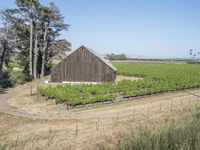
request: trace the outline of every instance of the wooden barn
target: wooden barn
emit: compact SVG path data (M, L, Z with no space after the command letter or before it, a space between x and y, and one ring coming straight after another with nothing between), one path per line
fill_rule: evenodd
M71 53L61 62L52 70L51 77L51 81L54 82L114 82L116 78L116 71L117 69L110 63L99 56L91 49L84 46L81 46L76 50Z

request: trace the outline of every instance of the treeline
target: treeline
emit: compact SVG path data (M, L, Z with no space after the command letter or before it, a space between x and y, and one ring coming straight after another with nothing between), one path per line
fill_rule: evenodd
M131 58L126 55L122 53L123 54L116 54L112 53L110 54L106 54L104 58L110 60L128 60L143 61L182 61L186 62L190 60L189 59L173 58Z
M189 52L190 58L187 62L190 64L200 64L200 52L197 52L196 50L196 52L192 49L190 49Z
M127 60L128 59L126 55L124 54L116 54L112 53L110 54L106 54L105 58L109 60Z
M8 65L13 52L14 51L19 51L18 58L20 65L23 66L23 72L30 80L45 76L50 68L50 64L49 63L55 54L59 53L60 49L63 50L57 42L62 44L65 50L70 50L71 45L67 40L62 40L56 41L62 31L68 31L69 25L64 22L64 17L61 13L58 7L53 3L51 3L47 6L42 5L39 0L15 0L16 6L17 7L13 8L5 9L0 11L1 22L3 25L0 29L0 82L4 77L4 69Z

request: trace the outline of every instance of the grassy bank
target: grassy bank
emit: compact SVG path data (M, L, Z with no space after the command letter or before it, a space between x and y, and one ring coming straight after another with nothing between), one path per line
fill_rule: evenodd
M150 127L145 125L141 125L137 131L133 130L128 130L125 132L119 133L116 137L105 142L97 145L98 149L103 150L107 149L126 150L131 150L129 149L136 150L196 150L200 149L200 125L199 127L200 121L200 108L198 107L193 111L192 110L191 115L181 120L171 120L167 122L162 126L158 124L151 125Z

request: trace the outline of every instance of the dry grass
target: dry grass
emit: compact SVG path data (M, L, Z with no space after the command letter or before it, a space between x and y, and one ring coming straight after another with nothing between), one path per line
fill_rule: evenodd
M102 150L109 149L124 150L128 149L147 150L158 150L179 149L184 150L189 149L194 150L198 150L200 146L200 141L199 143L200 138L199 133L200 135L200 129L199 125L200 121L200 107L196 105L193 109L186 107L180 114L180 112L172 116L165 116L160 119L156 119L146 120L146 122L141 122L138 124L131 124L126 128L121 130L113 135L106 138L103 142L99 142L94 145L87 147L87 149L97 149Z
M148 105L146 101L136 101L135 110L126 110L131 113L120 114L122 112L115 112L115 116L109 118L99 115L99 118L91 119L83 119L75 120L77 119L63 120L39 120L29 119L21 117L16 117L9 115L1 113L0 116L0 137L1 149L67 149L79 149L88 148L95 149L96 143L102 142L111 138L109 137L117 136L119 131L124 131L128 129L133 128L135 132L138 130L141 125L150 126L152 123L161 126L165 124L166 120L180 120L191 113L189 113L196 106L200 105L199 99L195 99L183 100L179 99L173 100L172 105L170 100L170 102L164 102L160 112L160 107L159 103L154 103L151 100ZM83 110L79 112L84 112Z
M27 112L26 116L31 118L37 116L38 119L31 119L9 115L0 112L0 149L68 149L86 149L91 147L95 150L96 143L102 142L110 139L110 137L116 136L119 132L134 127L134 131L140 130L137 127L143 124L148 125L153 122L162 126L166 120L173 119L181 119L189 114L188 112L196 106L194 105L200 105L200 99L198 96L200 93L200 89L190 90L194 95L185 92L171 93L139 99L106 105L97 105L85 108L70 110L67 111L65 105L56 105L52 102L44 99L38 99L37 96L30 96L30 85L24 85L16 88L14 92L19 94L11 98L10 105ZM47 120L44 120L43 114L48 114ZM33 92L36 92L36 88L39 81L34 86ZM34 114L29 114L31 112Z

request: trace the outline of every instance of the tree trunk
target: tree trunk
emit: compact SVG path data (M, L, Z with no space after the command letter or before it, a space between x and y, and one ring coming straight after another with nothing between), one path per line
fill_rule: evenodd
M34 69L33 74L34 72L34 76L33 76L35 80L37 77L37 69L38 55L38 34L36 31L35 35L35 39L34 42L35 40L34 45L35 43L34 48L34 62L33 60L34 64L33 65Z
M47 51L46 53L47 49L47 36L48 28L46 24L45 27L45 31L43 39L44 43L44 45L42 51L43 52L42 57L42 64L41 73L41 77L44 77L45 76L45 72L46 68L45 67L46 55Z
M2 53L0 61L0 81L2 79L3 73L3 66L5 54L7 41L4 39L2 45Z
M4 35L4 38L2 44L2 54L0 58L1 58L0 61L0 81L2 79L3 73L3 69L4 59L6 52L7 42L8 28L9 27L6 27Z
M33 75L33 71L32 56L33 42L33 20L31 17L30 22L30 40L29 55L29 66L30 76L32 79Z

